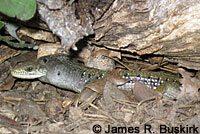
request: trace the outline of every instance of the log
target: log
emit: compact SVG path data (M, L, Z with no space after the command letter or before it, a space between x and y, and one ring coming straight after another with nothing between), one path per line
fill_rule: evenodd
M137 0L129 1L115 0L112 5L106 13L102 17L102 18L95 22L94 27L96 44L102 45L112 49L126 51L134 53L135 52L140 55L151 54L164 55L166 59L173 62L177 62L179 66L183 66L192 69L200 70L200 42L199 44L200 36L200 0Z
M65 1L59 0L60 5L53 4L49 5L52 0L48 0L45 5L45 1L38 0L38 11L43 19L49 26L52 31L61 38L63 48L68 49L85 36L88 36L94 34L95 36L92 43L116 50L124 51L141 55L151 54L164 56L166 60L178 63L178 65L191 69L200 70L200 42L199 44L200 36L200 0L108 0L80 0L76 1L70 0L71 4L70 4Z

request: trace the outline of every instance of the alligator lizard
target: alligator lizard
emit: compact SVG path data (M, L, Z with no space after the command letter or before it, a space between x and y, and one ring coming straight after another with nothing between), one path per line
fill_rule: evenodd
M55 54L53 55L45 56L40 58L37 62L33 62L25 64L22 65L16 68L11 71L12 76L19 78L26 79L33 79L38 78L42 81L56 86L62 88L66 89L70 89L77 92L81 92L81 91L87 83L92 81L92 80L104 78L105 76L109 75L110 71L104 71L92 68L87 67L75 60L74 60L63 54ZM161 72L143 71L127 71L123 70L125 71L120 71L120 75L124 78L129 79L131 80L124 85L120 86L119 87L123 89L128 87L133 86L136 80L142 82L147 86L158 91L163 93L170 97L176 97L179 92L179 77L175 75L170 74Z

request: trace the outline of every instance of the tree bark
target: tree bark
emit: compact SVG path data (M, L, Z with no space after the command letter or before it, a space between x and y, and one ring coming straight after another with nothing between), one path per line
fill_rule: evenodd
M183 66L192 69L200 70L200 42L199 44L200 36L200 0L82 0L74 1L70 4L63 0L59 0L60 2L53 0L44 1L44 0L38 0L38 11L42 19L46 22L53 33L60 37L63 48L67 49L74 48L76 42L88 35L94 34L95 38L92 42L98 45L102 45L108 48L135 53L141 55L150 54L163 55L168 61L177 62L179 66Z
M115 0L107 11L93 26L95 33L95 43L113 49L131 52L133 53L135 52L140 55L149 54L153 54L164 55L169 60L174 62L178 62L180 66L183 66L192 69L200 70L200 42L199 44L200 36L200 0L134 0L130 1L126 0Z

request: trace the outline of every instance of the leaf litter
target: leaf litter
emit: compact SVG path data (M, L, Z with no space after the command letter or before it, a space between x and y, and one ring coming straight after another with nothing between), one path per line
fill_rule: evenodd
M52 86L40 83L35 86L32 84L28 86L23 86L23 82L12 90L8 92L0 93L3 99L0 110L1 112L6 105L10 105L12 113L14 112L15 118L11 120L21 123L24 132L28 128L30 133L53 133L57 132L62 133L71 133L92 132L92 125L99 122L106 131L108 125L116 126L139 127L141 131L139 133L143 133L144 124L149 124L152 126L154 133L159 133L159 125L162 124L170 127L182 125L194 125L199 126L199 100L198 93L199 85L198 83L199 79L190 74L183 69L179 71L182 76L182 87L180 97L178 97L176 101L172 100L149 89L140 82L135 83L134 89L125 92L118 89L117 86L129 82L125 79L122 79L119 74L119 70L113 70L110 76L103 80L97 81L86 87L92 89L88 91L95 94L95 98L91 100L82 108L77 104L70 104L63 107L62 103L69 98L72 100L76 99L75 94L68 91L58 89ZM87 96L92 97L86 92L86 97L82 97L82 101L87 100ZM1 118L4 120L10 122L7 118ZM9 127L9 124L5 122L5 126ZM11 59L19 59L18 57L14 57ZM7 97L12 97L11 99L7 100ZM22 98L17 100L12 98ZM18 132L22 130L17 128ZM36 99L42 102L35 101ZM5 116L3 112L0 113ZM16 82L20 84L20 81Z
M170 127L182 125L194 125L199 126L199 98L197 93L199 86L198 81L199 81L198 77L194 77L186 71L182 69L180 72L182 76L182 87L180 96L176 100L172 100L153 91L139 82L135 83L134 89L127 91L122 91L116 87L125 83L127 83L127 79L122 79L119 74L119 70L113 70L110 76L103 80L97 81L86 87L90 89L82 97L82 101L87 101L87 96L91 97L90 93L95 93L95 97L87 103L82 108L77 104L68 103L64 108L62 104L69 98L72 100L76 100L76 94L63 90L58 89L52 86L40 83L35 86L33 91L33 85L26 87L20 87L20 85L13 90L1 94L5 102L1 103L2 108L9 104L14 112L15 117L14 121L20 122L24 129L22 130L25 131L27 127L30 133L39 133L43 132L48 133L53 133L57 132L62 133L72 133L91 132L93 124L98 123L106 130L109 125L114 126L140 127L140 133L144 133L143 130L145 124L149 124L152 126L154 133L159 133L159 125L162 124ZM15 98L23 98L20 100L10 99L6 101L8 96ZM41 102L35 102L36 99L41 100ZM21 128L16 130L21 131ZM4 117L3 120L7 120ZM9 127L7 123L5 125Z
M69 100L73 101L77 99L77 94L64 90L58 89L50 85L44 84L40 82L25 82L22 80L17 80L16 84L8 87L9 91L5 92L1 90L1 98L0 118L4 121L4 125L10 128L9 123L13 121L20 123L21 128L13 128L17 131L21 133L21 131L31 133L79 133L92 132L92 127L97 123L101 125L106 130L109 125L113 126L140 127L140 133L144 133L143 130L145 124L149 124L152 126L154 133L159 133L159 125L162 124L170 127L184 125L193 125L200 126L199 119L200 119L199 114L200 113L199 106L199 78L182 69L178 70L182 76L181 84L182 83L181 93L176 100L172 100L153 91L140 82L136 82L134 88L129 91L122 91L116 87L124 84L129 81L121 78L119 74L119 69L111 71L111 74L107 78L95 81L87 86L88 89L83 92L79 98L83 102L78 102L72 103L65 100ZM27 60L36 60L30 57L35 57L35 54L28 52L12 58L5 64L13 64L12 66ZM96 54L90 54L98 59L90 60L91 64L99 64L97 60L106 58L103 56L105 50L98 50L97 48ZM119 54L108 50L106 56L115 55L112 57L119 57ZM5 73L9 74L9 69L5 69ZM7 77L1 77L5 82ZM113 63L106 59L106 63ZM5 115L5 107L7 107L7 112ZM9 112L12 116L7 116ZM3 62L2 66L6 67ZM9 118L9 119L3 117L5 116Z

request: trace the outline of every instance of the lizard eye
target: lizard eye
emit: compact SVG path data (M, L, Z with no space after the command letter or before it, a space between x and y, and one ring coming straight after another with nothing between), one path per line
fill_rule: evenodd
M34 69L32 67L28 67L26 70L29 72L30 72Z
M46 59L45 57L43 60L44 63L47 63L48 61L47 57Z

